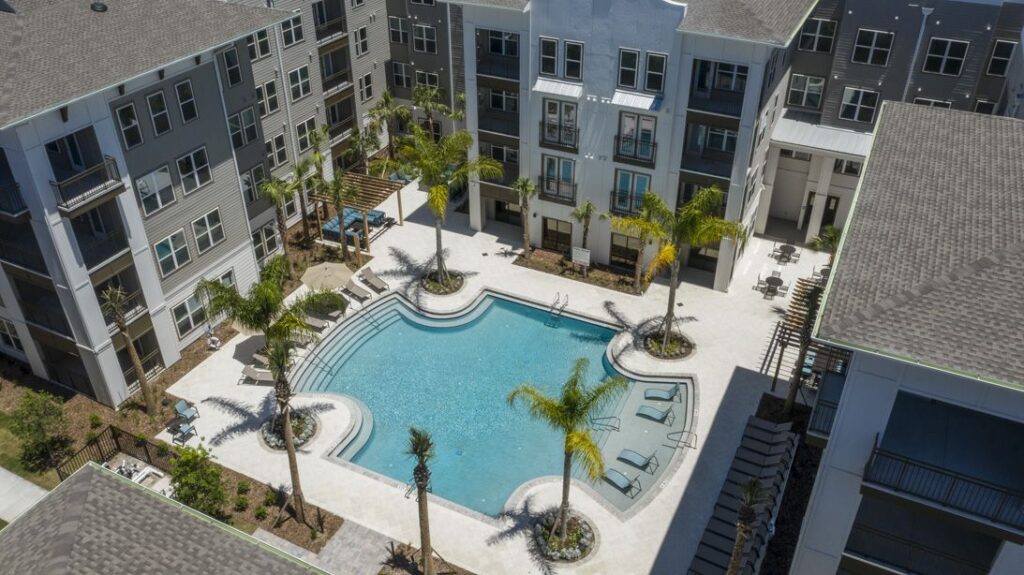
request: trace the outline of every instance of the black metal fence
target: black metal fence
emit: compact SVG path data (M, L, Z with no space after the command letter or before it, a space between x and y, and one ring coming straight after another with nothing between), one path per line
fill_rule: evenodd
M171 461L177 455L169 445L160 445L141 437L136 436L113 426L108 426L80 450L58 465L56 469L61 482L90 461L102 464L118 454L128 455L164 471L170 471Z

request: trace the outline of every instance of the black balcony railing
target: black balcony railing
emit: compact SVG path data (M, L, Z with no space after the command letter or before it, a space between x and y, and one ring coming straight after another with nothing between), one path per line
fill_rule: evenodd
M519 165L514 163L504 162L499 162L503 169L503 173L501 177L497 178L487 179L486 181L504 186L511 187L518 178L519 176Z
M5 242L0 244L0 259L19 266L39 273L43 275L48 275L48 273L45 261L38 247L34 245L27 245Z
M540 121L540 141L541 145L554 148L575 151L578 147L579 131L575 125L568 125L551 122Z
M91 235L75 236L86 267L91 269L105 262L114 256L128 249L129 245L125 234L121 230L100 235Z
M333 124L328 127L328 133L331 145L334 145L347 137L353 133L355 122L354 117L351 117L343 121Z
M739 118L742 114L743 100L744 93L726 90L711 90L710 92L698 91L691 91L688 108L722 115Z
M146 305L141 291L136 291L129 294L125 297L123 305L125 321L129 323L141 316L146 310ZM104 309L103 316L110 330L116 329L115 316ZM98 295L101 302L103 301L101 292Z
M58 301L53 305L46 305L42 303L33 303L31 304L21 301L21 307L26 322L39 326L53 332L70 337L71 331L61 305Z
M121 181L116 161L110 157L105 157L103 161L59 182L52 182L57 196L58 207L63 210L70 211L103 194L120 187Z
M162 358L159 349L147 353L146 355L140 358L140 362L146 375L151 378L163 370ZM138 378L134 366L130 366L124 370L123 373L126 383L131 387L138 384Z
M1024 493L990 483L978 478L972 477L878 448L873 451L864 473L864 483L873 484L922 499L1020 531L1024 531Z
M20 193L19 186L13 182L0 182L0 212L4 213L10 216L15 216L26 212L27 208Z
M637 164L654 167L657 146L656 142L633 136L616 135L615 140L615 160L620 162Z
M819 398L815 403L808 426L808 431L817 433L824 436L829 436L833 425L835 416L839 405L835 402Z
M731 159L715 157L693 153L685 153L681 163L681 169L688 171L711 175L725 179L729 179L731 175L733 162Z
M349 70L344 70L335 73L328 77L322 79L323 96L326 98L347 88L352 86L351 75Z
M515 58L505 58L491 57L489 58L479 59L477 63L477 70L478 74L518 81L520 77L519 61Z
M575 205L576 201L577 183L566 181L556 178L539 177L539 181L538 192L541 198L545 200L571 205Z
M480 115L479 120L479 129L484 131L507 135L515 137L519 137L519 118L517 114L488 111Z
M988 566L981 565L939 549L865 525L855 523L851 529L846 548L846 554L894 567L901 571L906 570L915 573L956 573L966 575L982 575L989 572Z
M619 215L633 215L639 213L643 199L643 194L627 191L613 190L610 194L609 210L613 213Z
M347 29L346 20L342 15L341 17L337 17L321 24L316 25L315 30L316 37L318 41L323 41L331 38L331 37L345 33Z

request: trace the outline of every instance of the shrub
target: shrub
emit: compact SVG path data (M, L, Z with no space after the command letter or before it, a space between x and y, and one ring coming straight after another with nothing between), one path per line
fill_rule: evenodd
M63 410L64 406L60 398L45 392L28 390L22 397L13 414L11 431L22 440L22 451L21 458L27 469L36 471L52 467L67 455L72 441L65 435L66 423Z
M269 507L276 507L278 503L278 493L273 489L269 489L265 495L263 501L263 505Z
M166 442L160 440L156 442L157 450L157 456L162 458L166 457L170 454L171 448Z
M223 517L223 508L227 499L221 467L214 462L208 450L201 445L197 448L184 447L177 458L171 462L172 485L175 499L190 507L215 518Z
M92 442L96 439L97 435L95 432L90 430L85 433L84 439L87 444Z
M147 438L143 433L138 433L133 436L134 438L135 444L138 448L144 446L147 442Z
M243 479L238 481L236 489L236 493L239 495L245 495L250 492L251 486L249 482Z
M235 498L234 507L234 511L240 512L244 511L248 508L249 504L249 500L247 496L243 495L239 495Z
M90 429L96 429L102 426L103 422L100 416L95 413L91 413L88 418L89 424Z
M255 508L254 513L254 517L258 520L264 520L267 516L267 511L265 507L261 505Z

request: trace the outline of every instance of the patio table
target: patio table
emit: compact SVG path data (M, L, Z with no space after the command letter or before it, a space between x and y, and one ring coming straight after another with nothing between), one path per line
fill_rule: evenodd
M777 248L780 260L788 261L791 257L796 251L796 246L789 244L784 244Z
M772 276L767 278L764 280L766 285L774 290L776 290L783 285L783 281L781 277Z

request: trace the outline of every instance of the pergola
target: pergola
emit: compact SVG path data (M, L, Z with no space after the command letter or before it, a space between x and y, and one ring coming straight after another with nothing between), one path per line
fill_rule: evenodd
M346 203L346 207L358 210L363 214L362 224L365 241L365 251L370 252L369 211L376 209L393 194L397 194L398 206L398 222L400 226L403 222L403 213L400 190L404 187L404 183L353 172L346 172L344 178L358 190L358 196ZM331 199L322 194L312 193L309 198L314 202L321 202L327 206L332 206ZM316 208L317 228L317 234L323 239L323 223L320 210ZM342 230L342 239L344 242L344 230ZM357 258L361 251L357 248ZM343 218L342 214L337 215Z

